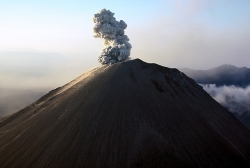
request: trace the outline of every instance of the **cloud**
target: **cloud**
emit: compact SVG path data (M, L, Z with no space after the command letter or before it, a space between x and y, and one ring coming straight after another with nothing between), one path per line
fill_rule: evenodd
M242 113L249 112L250 114L250 86L249 86L245 88L236 87L232 85L230 86L222 86L218 87L214 84L202 84L203 89L209 93L215 100L225 107L230 111L238 114L239 115L244 114Z

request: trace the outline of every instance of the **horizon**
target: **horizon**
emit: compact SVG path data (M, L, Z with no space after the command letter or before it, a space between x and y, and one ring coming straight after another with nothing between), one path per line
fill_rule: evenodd
M116 2L112 0L103 1L82 1L78 0L70 1L65 0L59 1L36 1L26 0L21 2L16 0L1 2L0 9L1 13L0 18L1 25L0 30L0 75L1 77L0 88L13 89L22 89L42 91L47 91L64 85L79 76L86 71L100 65L97 60L102 48L102 40L93 37L94 33L93 30L94 24L92 20L95 14L104 8L114 13L116 20L124 20L128 25L124 32L129 38L132 46L130 58L133 59L138 58L146 62L153 63L172 68L188 68L198 70L207 70L221 65L228 64L240 67L250 67L250 46L250 21L248 17L250 14L250 2L242 1L223 0L219 2L206 0L202 1L192 0L188 2L181 0L176 1L172 0L165 1L159 0L153 2L137 1Z
M11 52L22 53L26 52L59 54L65 57L69 57L73 60L87 61L94 65L98 65L97 58L102 47L102 40L93 38L93 28L94 24L92 20L94 14L104 8L115 13L114 17L118 20L124 20L128 26L125 32L128 36L133 47L131 51L131 58L139 58L147 62L154 62L170 67L185 67L197 69L206 69L215 67L224 64L232 64L239 67L245 66L250 68L250 61L246 61L250 53L250 49L248 45L250 42L250 20L248 19L250 2L224 0L219 2L213 1L198 1L194 0L187 2L180 0L176 1L170 0L167 1L159 0L152 2L136 1L116 2L109 0L104 2L98 1L88 2L76 0L72 1L63 0L61 1L39 1L33 2L29 0L21 2L14 0L2 3L0 8L2 15L0 18L2 25L0 29L0 38L1 36L0 49L1 57L4 57L6 53ZM82 67L88 67L88 63L83 63Z
M88 65L82 66L82 62L73 58L56 53L47 53L25 52L5 52L8 57L0 57L0 75L2 80L0 86L0 88L11 89L9 88L16 89L32 90L43 91L48 91L54 88L62 86L67 83L81 75L89 70L102 65L96 62L92 62L88 61ZM250 68L243 66L242 67L231 64L222 64L211 68L201 69L197 69L189 67L176 67L174 66L169 68L176 68L180 70L186 69L195 70L207 70L216 68L225 65L230 65L234 66L238 68ZM140 58L137 58L145 62L150 63L154 63L156 62L148 62ZM168 67L160 63L155 63L162 66ZM131 58L130 60L138 59L136 58ZM51 63L50 59L55 60ZM44 62L41 65L40 62ZM22 81L21 83L17 81ZM34 57L32 56L37 55Z

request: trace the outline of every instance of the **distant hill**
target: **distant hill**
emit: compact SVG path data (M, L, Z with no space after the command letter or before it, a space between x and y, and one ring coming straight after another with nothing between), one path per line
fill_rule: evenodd
M250 83L250 69L245 67L241 67L241 68L231 65L226 65L226 64L207 70L195 70L187 68L182 68L178 69L183 72L188 76L194 79L197 83L204 84L216 84L216 86L220 86L227 85L227 86L232 85L242 87L247 87Z

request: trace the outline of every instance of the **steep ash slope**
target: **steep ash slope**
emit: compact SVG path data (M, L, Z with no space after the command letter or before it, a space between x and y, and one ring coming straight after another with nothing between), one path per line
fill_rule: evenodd
M250 159L250 132L226 110L214 100L198 85L192 80L176 69L171 69L154 64L149 64L138 59L116 64L110 66L102 66L84 74L68 84L49 93L36 102L6 119L0 123L0 167L133 167L204 167L235 166L248 167Z

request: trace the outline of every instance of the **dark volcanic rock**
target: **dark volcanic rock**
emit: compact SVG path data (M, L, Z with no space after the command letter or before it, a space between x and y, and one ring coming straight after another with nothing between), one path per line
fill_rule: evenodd
M55 89L34 103L4 120L0 124L0 167L83 167L227 167L250 167L250 132L230 113L209 96L204 90L191 79L176 69L171 69L154 64L149 64L137 59L131 61L120 63L110 66L102 66L86 73L63 87Z

